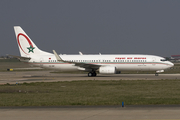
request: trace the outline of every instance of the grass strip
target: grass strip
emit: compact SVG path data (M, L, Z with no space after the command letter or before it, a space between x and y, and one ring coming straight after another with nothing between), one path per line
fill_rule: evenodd
M180 80L122 80L116 81L110 80L112 81L73 81L69 82L67 81L63 82L39 83L26 83L15 85L5 84L7 85L0 85L0 106L53 106L76 105L121 105L122 101L127 105L154 105L156 104L161 105L180 104Z

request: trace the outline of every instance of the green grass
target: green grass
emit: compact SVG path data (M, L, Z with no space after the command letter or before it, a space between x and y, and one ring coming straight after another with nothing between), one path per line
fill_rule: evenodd
M26 83L18 85L0 85L0 106L51 106L72 105L121 105L122 101L127 105L143 105L166 104L166 105L173 104L180 104L180 80L123 80L117 81L81 81L63 82L41 83Z

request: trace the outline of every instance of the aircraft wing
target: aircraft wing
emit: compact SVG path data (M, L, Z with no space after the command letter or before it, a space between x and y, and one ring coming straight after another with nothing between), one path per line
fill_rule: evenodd
M100 69L98 68L102 65L91 64L85 63L75 63L74 62L75 66L83 67L81 68L93 69L95 70Z
M30 60L32 58L28 57L23 57L11 55L7 55L15 58L16 58L20 60Z
M75 66L79 66L79 67L88 69L92 69L96 70L99 69L99 68L101 65L92 64L86 63L72 62L70 61L65 61L57 54L55 50L53 50L53 52L57 60L57 61L62 62L75 64Z

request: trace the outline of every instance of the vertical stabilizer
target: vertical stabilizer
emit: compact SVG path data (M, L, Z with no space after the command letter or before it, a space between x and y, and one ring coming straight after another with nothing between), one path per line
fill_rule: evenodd
M20 26L14 26L14 29L18 45L20 53L22 57L30 57L32 55L38 55L49 54L51 53L45 52L43 51L38 48L33 42L30 38L23 30Z

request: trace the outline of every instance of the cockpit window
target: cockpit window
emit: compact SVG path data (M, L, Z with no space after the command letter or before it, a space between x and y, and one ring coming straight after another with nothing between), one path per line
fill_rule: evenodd
M167 61L167 59L161 59L161 61Z

